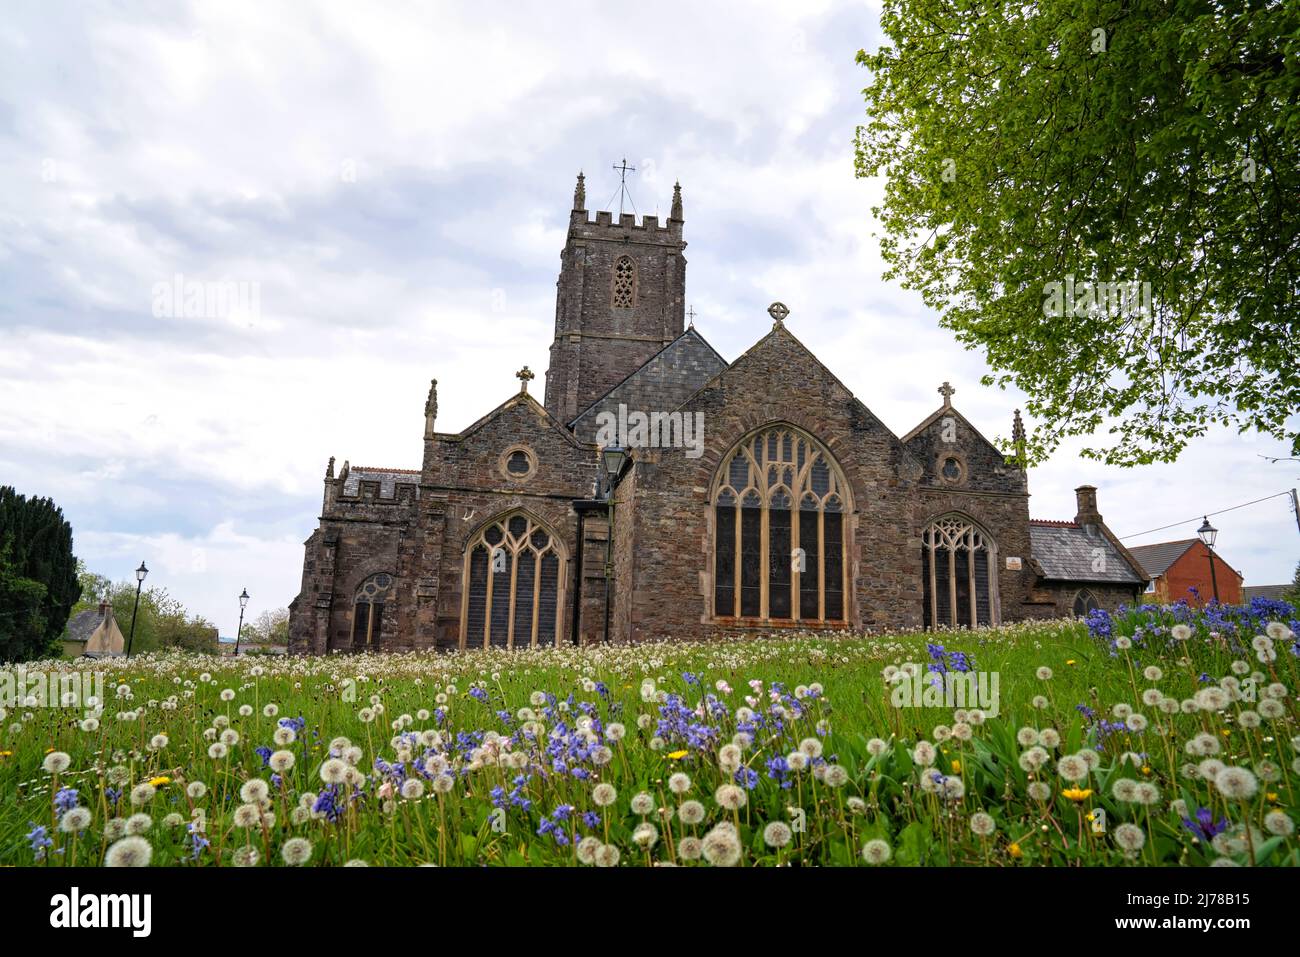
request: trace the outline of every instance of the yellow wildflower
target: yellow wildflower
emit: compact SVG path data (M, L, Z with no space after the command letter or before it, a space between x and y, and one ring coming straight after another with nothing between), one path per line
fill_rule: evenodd
M951 763L951 769L954 774L958 774L961 773L962 767L960 760L953 760Z
M152 786L156 787L160 787L171 783L171 778L167 776L158 776L150 779L148 783Z
M1266 792L1266 797L1268 801L1273 803L1277 803L1279 799L1279 794L1276 792ZM6 754L9 752L4 752L1 754Z
M1076 664L1076 660L1074 659L1069 659L1065 662L1067 666L1068 665L1072 665L1071 666Z
M1014 859L1020 859L1023 857L1023 853L1018 843L1011 843L1008 849L1010 856Z
M678 760L685 757L689 754L689 751L684 749L668 753L666 757L673 760Z
M13 752L8 750L3 750L5 751L0 751L0 758L3 758L12 756Z
M1092 789L1069 788L1062 791L1063 796L1071 800L1078 802L1084 801L1092 795Z
M1151 768L1144 765L1141 769L1141 773L1147 775L1151 774Z

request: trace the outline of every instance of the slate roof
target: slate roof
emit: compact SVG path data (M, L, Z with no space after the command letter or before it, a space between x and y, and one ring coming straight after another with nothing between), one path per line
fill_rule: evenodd
M1291 585L1285 584L1267 585L1247 586L1243 587L1243 602L1249 603L1254 597L1261 597L1274 600L1282 600L1284 594Z
M1095 527L1092 531L1072 522L1030 520L1030 539L1032 556L1041 568L1046 579L1072 581L1140 585L1146 582L1115 547L1108 537ZM1095 560L1094 550L1101 548L1105 561L1101 571L1094 570Z
M349 496L358 495L361 481L378 481L380 485L380 496L386 498L395 497L397 483L418 485L420 471L414 470L362 467L351 467L343 486L342 494Z
M1130 551L1137 559L1152 578L1158 578L1191 547L1198 543L1198 539L1184 540L1131 547Z
M102 620L98 608L98 607L82 611L70 619L67 625L68 632L67 636L68 640L87 642Z
M617 412L619 404L625 404L630 411L667 412L677 409L691 396L728 365L696 329L690 327L576 417L570 424L577 436L586 441L591 441L587 434L595 435L596 417L603 411Z

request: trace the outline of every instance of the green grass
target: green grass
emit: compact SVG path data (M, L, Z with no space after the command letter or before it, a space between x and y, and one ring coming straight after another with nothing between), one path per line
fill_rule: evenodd
M751 865L866 866L862 848L888 849L888 865L1116 865L1297 864L1300 856L1290 823L1297 813L1296 659L1289 638L1276 641L1276 660L1259 661L1244 630L1237 647L1210 634L1216 624L1183 610L1115 620L1115 634L1138 635L1139 645L1119 652L1074 621L930 635L821 636L438 656L428 654L237 660L181 654L105 663L103 713L87 724L85 707L8 707L0 720L0 863L24 866L95 865L133 850L121 837L137 828L153 865L230 866L241 860L276 866L309 843L308 865L570 865L586 861L707 866L705 859ZM997 716L954 714L954 708L895 707L885 673L911 662L925 675L929 640L972 657L977 671L998 674ZM1260 680L1246 698L1195 711L1181 704L1246 661ZM747 694L763 719L739 749L741 808L717 789L738 779L727 746L742 728ZM1215 785L1185 749L1198 734L1214 742L1223 765L1244 768ZM1082 703L1110 722L1116 704L1146 718L1146 729L1099 733L1076 707ZM68 787L92 820L80 833L62 833L53 795ZM1228 827L1211 842L1196 836L1181 820L1201 807ZM324 772L345 775L333 815L317 810ZM768 763L802 749L814 755L807 768L772 777ZM289 753L294 766L274 781L258 747ZM292 742L272 740L282 718L305 722ZM772 821L795 826L782 847L764 841ZM1191 622L1192 638L1176 642L1167 633L1178 614ZM687 739L665 727L678 711L696 728ZM1046 731L1046 745L1036 768L1023 756ZM594 803L598 781L617 791L609 807ZM34 824L53 842L38 855L31 847ZM238 741L210 755L213 740L234 731ZM12 691L17 672L0 669L0 692ZM63 754L68 767L53 774L42 765ZM402 780L419 780L419 796L403 796ZM674 794L670 777L688 775L688 790ZM153 797L131 793L153 779ZM1170 700L1173 714L1142 700ZM67 674L84 665L67 662L52 666ZM1120 799L1134 788L1147 803ZM205 841L195 856L192 830Z

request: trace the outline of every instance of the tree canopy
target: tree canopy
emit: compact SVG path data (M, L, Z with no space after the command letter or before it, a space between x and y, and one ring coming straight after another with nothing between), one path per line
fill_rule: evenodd
M0 661L23 661L55 653L70 611L80 594L72 543L72 531L61 510L49 498L28 498L9 486L0 487Z
M1300 268L1300 4L1275 0L1228 3L1163 0L1042 0L1031 4L945 0L885 0L881 23L890 45L857 58L872 74L864 93L870 118L858 131L856 157L859 176L885 175L885 204L877 209L887 276L918 292L964 346L983 350L992 369L984 383L1019 386L1037 423L1029 441L1030 461L1039 461L1068 436L1098 435L1083 454L1122 466L1175 459L1188 442L1216 423L1272 435L1300 453L1300 370L1295 319Z
M135 613L136 581L128 580L117 582L88 570L84 564L78 563L77 570L82 589L82 598L72 610L72 614L96 607L105 598L111 603L119 627L125 639L130 633L133 614L135 618L135 631L131 643L132 654L174 648L215 654L218 650L216 627L202 616L191 614L181 601L170 595L165 588L154 586L143 588L140 593L139 610Z

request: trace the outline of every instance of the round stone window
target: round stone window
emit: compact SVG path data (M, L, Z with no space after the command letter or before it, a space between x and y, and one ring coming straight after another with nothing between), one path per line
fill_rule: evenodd
M522 481L530 478L536 469L536 458L532 450L522 446L517 446L507 450L501 457L499 463L500 472L507 478L516 481Z
M939 465L939 474L946 482L957 483L963 480L965 471L963 464L959 458L951 454L941 459Z

